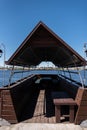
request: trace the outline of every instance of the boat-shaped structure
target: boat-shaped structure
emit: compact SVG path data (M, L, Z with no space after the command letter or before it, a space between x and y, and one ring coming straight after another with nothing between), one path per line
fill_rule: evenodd
M71 78L71 74L70 73L74 73L76 74L80 72L74 72L73 69L83 66L86 64L86 61L73 49L64 41L58 36L42 22L40 21L32 31L26 38L23 42L6 63L6 64L14 66L20 66L27 67L36 66L42 62L43 61L51 61L54 65L58 67L57 71L59 71L63 70L63 74L61 73L53 74L49 74L49 70L44 74L32 74L14 83L10 83L6 86L0 89L0 117L5 119L9 121L11 123L15 123L23 121L28 122L37 123L35 122L42 123L55 123L65 121L75 122L76 124L80 124L83 120L87 119L87 113L86 115L87 105L87 89L86 89L82 79L81 80L81 75L80 78L81 82L75 81L75 80ZM69 72L70 78L69 76L68 78L65 74L66 71ZM70 72L69 69L73 70Z

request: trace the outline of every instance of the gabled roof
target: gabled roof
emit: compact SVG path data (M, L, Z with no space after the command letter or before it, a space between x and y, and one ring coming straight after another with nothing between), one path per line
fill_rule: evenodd
M85 60L74 50L64 41L58 36L42 22L40 21L32 31L26 38L23 42L15 52L6 63L6 64L10 65L25 66L37 65L43 61L49 61L53 62L56 66L68 67L77 66L82 66L85 62Z

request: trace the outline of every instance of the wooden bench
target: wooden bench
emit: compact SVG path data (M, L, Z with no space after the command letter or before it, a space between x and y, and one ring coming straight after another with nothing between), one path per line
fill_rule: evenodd
M55 106L55 110L56 122L60 122L61 111L61 107L59 106L65 105L69 105L70 107L70 114L69 112L70 118L70 122L73 122L74 120L74 106L77 106L77 109L75 117L75 124L80 124L81 122L82 121L87 119L87 111L86 113L87 109L87 88L83 88L82 87L78 88L78 89L75 100L71 98L67 98L63 99L63 98L60 99L56 98L58 99L53 99L54 104Z
M68 95L69 94L63 91L58 91L60 92L52 92L52 96L53 102L55 106L55 114L57 124L58 123L62 121L60 121L61 113L62 109L61 111L62 107L63 106L69 106L69 115L66 115L65 113L64 117L69 117L70 122L73 122L74 120L74 107L76 104L75 100Z
M55 105L55 110L56 122L59 123L60 123L61 111L61 106L66 105L68 105L70 107L69 114L69 121L72 122L74 121L74 105L76 105L76 102L71 98L63 98L61 99L54 99L53 101Z

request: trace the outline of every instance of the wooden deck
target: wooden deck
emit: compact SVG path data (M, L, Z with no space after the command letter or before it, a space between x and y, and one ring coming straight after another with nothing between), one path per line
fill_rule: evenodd
M47 95L48 91L45 92L45 90L40 90L39 94L35 108L34 112L33 117L29 119L24 121L24 122L31 123L55 123L55 117L54 112L52 116L52 109L50 108L50 104L52 108L52 103L50 99L49 101L51 102L48 102L48 98L50 97L50 94L49 97ZM49 109L47 108L48 106L49 108ZM48 109L48 111L46 110ZM49 111L49 113L47 112ZM47 104L49 105L46 105Z

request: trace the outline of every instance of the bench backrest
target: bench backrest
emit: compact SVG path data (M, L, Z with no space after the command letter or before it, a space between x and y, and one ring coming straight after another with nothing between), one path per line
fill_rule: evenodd
M79 88L78 89L75 100L78 106L80 105L82 98L84 90L85 89L81 87Z
M87 119L87 88L79 88L77 93L75 101L77 102L78 107L75 118L75 124L80 124L82 121Z

